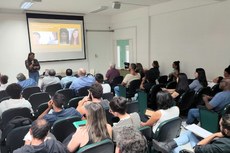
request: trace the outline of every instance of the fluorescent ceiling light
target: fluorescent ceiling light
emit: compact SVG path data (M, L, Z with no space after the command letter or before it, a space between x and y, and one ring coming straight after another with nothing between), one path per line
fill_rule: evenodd
M25 1L21 4L20 8L23 9L29 9L33 4L33 2L31 1Z

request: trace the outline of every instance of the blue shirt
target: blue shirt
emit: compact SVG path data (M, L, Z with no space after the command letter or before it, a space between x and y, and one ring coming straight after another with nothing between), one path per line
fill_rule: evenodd
M65 87L65 84L69 82L73 82L76 78L75 76L65 76L67 77L63 77L61 80L61 83L62 87Z
M18 83L23 89L27 87L36 86L37 86L37 83L34 81L36 80L34 80L30 78L22 81L19 81Z
M189 86L189 88L195 91L196 93L199 89L203 88L203 87L197 79L195 79Z
M222 110L225 106L226 105L230 103L230 92L229 90L227 91L223 91L216 94L209 103L213 108L215 112L216 111L217 112Z
M71 107L71 108L64 109L60 112L52 112L52 114L47 114L42 118L44 119L51 125L56 121L60 119L67 118L65 117L77 116L81 118L82 116L75 108Z
M95 78L93 76L89 75L90 76L85 76L76 78L72 83L69 88L72 89L73 89L77 92L80 88L88 86L93 86L91 85L95 83Z

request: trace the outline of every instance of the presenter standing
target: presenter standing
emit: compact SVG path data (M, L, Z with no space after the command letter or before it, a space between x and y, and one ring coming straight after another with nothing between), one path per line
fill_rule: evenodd
M29 78L31 78L35 80L35 83L36 81L38 85L39 75L40 65L37 59L34 58L35 54L32 52L31 51L28 55L28 57L26 61L25 62L26 68L28 69L29 73Z

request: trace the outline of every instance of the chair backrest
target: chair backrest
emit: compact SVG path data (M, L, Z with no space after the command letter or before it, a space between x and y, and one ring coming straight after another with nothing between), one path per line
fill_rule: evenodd
M5 90L1 90L3 91L0 91L0 102L4 100L11 98L10 97Z
M194 98L194 106L201 105L205 104L204 103L202 98L203 94L210 95L211 91L211 88L209 87L205 87L200 89L195 93Z
M176 118L171 119L163 122L159 125L154 134L154 136L153 136L155 140L159 141L163 141L170 140L177 137L178 136L179 136L181 129L182 119L180 117L176 117Z
M76 97L69 100L68 105L69 109L71 107L77 108L78 104L78 102L84 98L84 96L80 96L82 97Z
M137 79L139 80L135 80L131 81L128 87L128 92L129 94L133 94L134 95L135 94L137 89L139 89L141 81L142 80Z
M180 96L180 99L179 99L177 104L180 109L180 111L181 113L179 114L187 114L187 111L191 108L194 101L194 96L195 92L196 91L192 90L189 89Z
M64 89L68 89L72 83L72 81L70 81L64 84Z
M30 96L28 100L31 104L34 111L37 110L38 106L43 103L48 102L50 99L50 97L48 93L46 92L38 92L40 93L35 93Z
M22 95L24 99L28 100L28 99L32 94L36 93L41 92L40 87L35 86L33 87L27 87L22 91Z
M112 124L119 121L119 118L114 116L113 114L109 112L109 109L105 109L106 117L108 125L109 123L112 127L114 125Z
M15 150L19 148L24 145L23 137L24 139L24 137L28 132L31 126L32 125L25 125L27 126L18 127L12 130L7 136L6 140L6 144L7 152L11 153Z
M177 82L176 81L172 81L168 83L167 82L166 87L168 89L175 89L177 84Z
M126 87L122 86L123 85L119 85L119 95L122 97L126 98Z
M106 140L103 140L99 142L93 144L87 145L79 149L76 153L114 153L114 145L112 141L113 140L108 139L104 139Z
M41 104L37 107L37 108L35 112L36 112L35 116L37 116L37 117L43 113L48 107L48 103L46 102Z
M144 127L140 127L139 130L145 137L148 141L151 141L153 137L153 135L152 128L148 126L142 126Z
M139 91L138 94L138 102L139 106L140 114L144 115L146 111L147 107L147 94L143 91Z
M75 132L76 131L76 127L74 127L73 122L80 121L81 119L81 118L74 116L75 117L70 117L63 119L57 120L53 125L51 129L51 131L58 141L63 142L63 140L69 136L70 134Z
M54 96L54 95L56 92L57 91L61 89L62 89L62 87L60 83L56 83L58 84L52 84L47 86L45 92L49 93L50 96Z
M57 77L61 80L63 77L60 75L56 75L56 77Z
M219 132L219 118L220 118L218 113L214 112L213 110L209 110L204 107L200 107L202 108L199 108L200 124L201 127L213 133L217 132L218 130Z
M162 91L161 85L160 84L156 84L158 85L154 85L151 89L150 92L150 96L148 100L149 104L150 102L150 107L154 110L158 109L157 108L156 96L159 91Z
M136 112L138 113L140 111L139 106L139 102L137 101L132 101L134 102L130 102L126 104L127 106L127 113L131 113Z
M88 94L88 90L91 88L88 86L84 87L83 87L78 90L77 96L80 96L78 97L83 96L87 96Z
M112 100L114 96L113 93L109 92L111 93L104 93L102 96L103 99L108 99L106 100L111 101Z
M165 84L166 85L167 84L168 76L167 75L163 75L159 77L158 80L159 84Z
M230 114L230 104L227 104L221 113L222 113L222 115L226 114Z
M7 110L2 113L1 125L1 129L4 129L8 122L12 119L17 116L23 116L21 117L31 118L31 112L29 108L24 107L22 108L15 108Z
M66 103L64 105L65 109L66 108L69 101L71 99L75 97L76 97L75 91L72 89L61 89L59 90L55 93L63 94L64 95L66 99Z
M117 84L121 84L123 80L124 77L122 76L118 76L114 78L111 82L111 86L114 86L112 87L119 85Z

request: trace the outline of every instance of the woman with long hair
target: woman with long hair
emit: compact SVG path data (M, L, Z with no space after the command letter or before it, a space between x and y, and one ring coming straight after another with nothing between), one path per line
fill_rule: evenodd
M33 79L38 85L39 75L40 65L37 59L35 59L35 54L32 52L31 51L28 55L27 60L25 60L25 65L29 72L29 78Z
M79 30L78 29L74 29L71 36L70 43L72 45L79 45Z
M154 134L157 128L160 124L161 123L165 121L179 116L179 108L176 106L174 106L174 102L172 96L171 97L170 93L161 91L157 93L157 104L158 110L154 111L151 116L149 120L146 122L141 122L141 125L144 126L153 126L152 130Z
M79 127L73 135L71 140L70 141L67 146L67 148L70 152L74 152L78 149L86 145L91 144L102 141L102 140L113 137L112 136L112 129L110 125L108 124L107 124L105 112L102 106L98 103L89 102L89 104L85 105L87 122L85 126Z
M169 76L169 81L168 79L169 83L171 81L176 81L176 77L177 79L179 72L180 74L180 61L174 61L172 65L173 70L174 71L170 73Z
M207 87L207 83L208 85L205 72L206 71L202 68L197 68L194 75L195 75L195 79L189 86L189 88L197 92L198 90L204 87Z
M177 78L176 81L177 81L177 85L175 89L163 89L164 91L168 91L174 99L176 99L186 91L189 89L188 80L187 75L184 73L179 73Z

